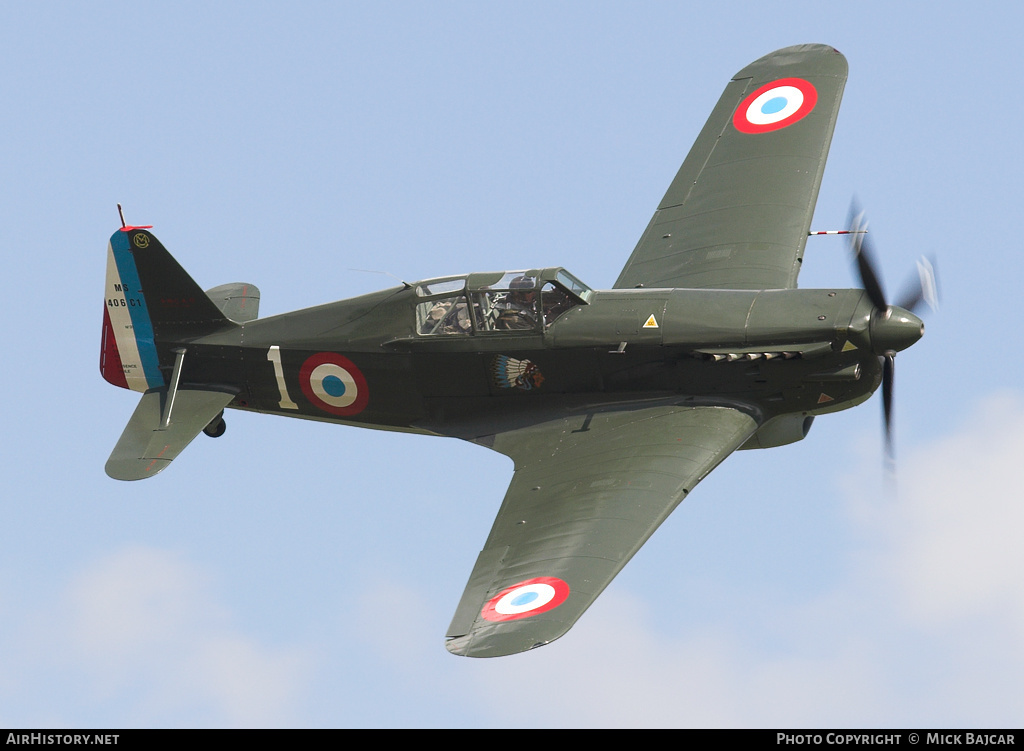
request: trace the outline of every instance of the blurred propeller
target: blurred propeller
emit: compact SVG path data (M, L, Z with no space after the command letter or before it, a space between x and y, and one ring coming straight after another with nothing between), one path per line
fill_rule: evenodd
M894 471L895 456L894 450L892 414L895 364L895 353L889 353L884 356L883 365L883 420L885 440L885 453L890 470Z
M898 306L913 312L919 309L922 302L926 303L934 313L938 311L939 301L937 278L934 259L923 257L917 261L918 276L916 280L912 279L905 288L899 299Z
M876 309L888 312L889 307L886 301L876 269L874 254L867 236L868 223L863 211L855 202L851 204L849 225L851 242L851 249L854 255L862 285Z
M884 293L872 244L867 235L867 223L864 213L854 200L851 204L849 225L851 248L863 288L875 309L872 313L870 327L873 350L883 359L882 393L883 399L883 424L887 465L893 473L895 465L893 426L893 401L896 352L913 344L923 333L923 325L913 313L924 301L933 311L938 309L938 288L934 262L924 257L918 262L916 278L910 281L895 306L889 304Z

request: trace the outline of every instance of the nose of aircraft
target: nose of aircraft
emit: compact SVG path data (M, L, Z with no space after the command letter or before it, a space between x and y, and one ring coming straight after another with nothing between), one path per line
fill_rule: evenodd
M924 324L921 319L909 311L896 306L890 306L886 312L877 311L870 324L870 333L872 349L876 354L883 355L887 353L901 351L916 343L924 334Z

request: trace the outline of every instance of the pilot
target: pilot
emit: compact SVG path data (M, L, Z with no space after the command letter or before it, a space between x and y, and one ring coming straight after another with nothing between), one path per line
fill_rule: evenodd
M420 333L425 334L430 334L437 333L441 321L447 314L451 306L451 302L442 300L437 302L431 307L421 328Z
M526 276L517 276L510 282L510 290L503 301L497 305L501 311L495 323L495 328L502 330L522 330L535 328L536 322L536 291L534 278Z
M436 302L427 315L427 319L421 328L421 334L455 334L468 333L472 330L466 303L462 300L453 303L450 299Z
M541 295L541 304L544 322L545 326L549 325L563 313L573 306L573 302L569 296L562 290L549 283L544 286Z
M463 334L470 333L472 327L469 316L467 305L464 301L460 301L454 304L454 314L449 314L445 327L445 333L450 333Z

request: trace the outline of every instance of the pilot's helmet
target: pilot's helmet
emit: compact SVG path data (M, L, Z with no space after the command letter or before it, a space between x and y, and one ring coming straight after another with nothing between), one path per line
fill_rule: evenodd
M531 291L535 289L535 282L534 278L522 275L521 275L514 278L510 283L510 290Z

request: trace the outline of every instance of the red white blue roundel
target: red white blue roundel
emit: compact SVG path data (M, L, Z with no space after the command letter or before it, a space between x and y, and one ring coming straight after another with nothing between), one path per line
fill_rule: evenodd
M300 369L300 386L307 399L317 407L327 412L340 416L349 416L361 412L367 405L369 394L366 379L358 368L346 357L332 353L319 353L308 358Z
M555 608L565 601L570 592L568 584L562 580L554 577L537 577L519 583L504 590L486 604L481 612L483 618L492 622L500 622L523 618L539 614Z
M777 80L760 87L742 101L734 114L733 123L737 130L751 134L764 133L784 128L804 118L815 106L817 99L817 92L810 82L797 78L786 78Z

